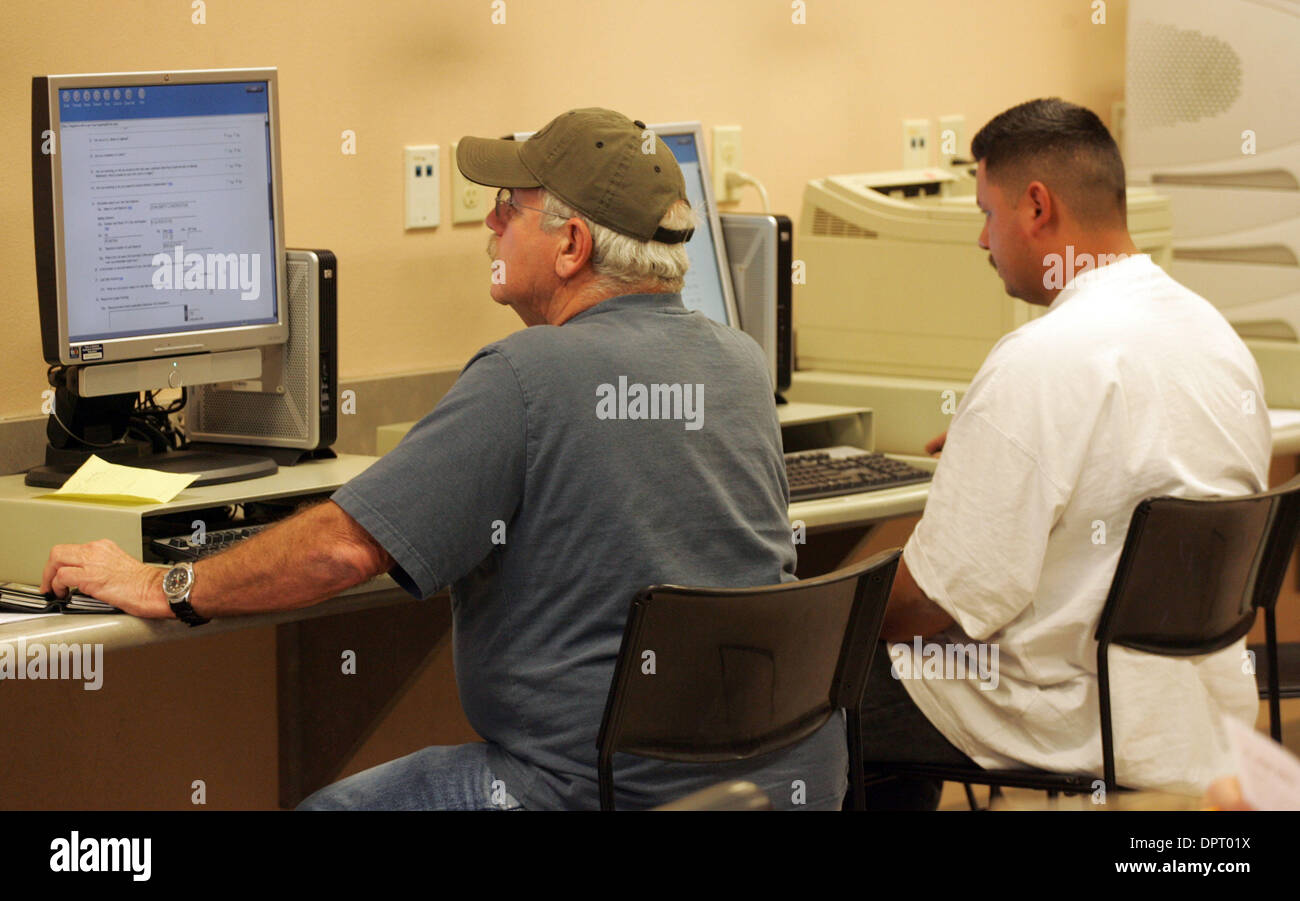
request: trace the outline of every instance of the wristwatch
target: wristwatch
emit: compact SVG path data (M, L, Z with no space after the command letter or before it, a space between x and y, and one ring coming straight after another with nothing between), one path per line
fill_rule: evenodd
M192 562L184 562L176 565L167 571L163 580L163 590L169 604L176 617L192 627L208 623L209 619L199 616L188 601L194 584L194 574Z

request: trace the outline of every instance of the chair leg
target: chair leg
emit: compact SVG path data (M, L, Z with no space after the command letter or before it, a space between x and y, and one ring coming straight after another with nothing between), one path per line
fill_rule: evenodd
M865 797L865 770L862 758L863 738L863 729L860 708L847 710L846 722L849 746L850 784L843 809L861 811L866 810Z
M1280 705L1279 666L1274 609L1270 607L1265 609L1266 638L1269 696L1270 734L1274 741L1282 743Z
M972 787L969 783L963 783L963 787L968 801L969 806L972 811L980 810L974 793Z
M615 811L612 770L612 752L607 755L602 748L598 758L598 785L601 811Z

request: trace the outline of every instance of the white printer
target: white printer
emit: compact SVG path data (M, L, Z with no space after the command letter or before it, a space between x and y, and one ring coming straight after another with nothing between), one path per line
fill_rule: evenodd
M799 284L796 263L795 334L797 368L969 381L998 339L1043 310L1009 296L978 242L984 219L974 200L974 180L969 170L938 168L824 177L812 181L806 187L795 252L803 264L803 284ZM1159 265L1168 266L1172 238L1169 201L1149 188L1128 189L1128 225L1135 243Z

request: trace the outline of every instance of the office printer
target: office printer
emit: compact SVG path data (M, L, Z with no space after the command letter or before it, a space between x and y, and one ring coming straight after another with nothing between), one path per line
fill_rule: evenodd
M978 242L984 219L975 203L972 170L937 168L823 177L806 186L796 254L803 262L804 284L796 283L795 308L797 368L969 381L999 338L1044 310L1008 296ZM1170 260L1172 229L1169 201L1152 189L1131 187L1128 192L1128 225L1136 245L1166 269Z

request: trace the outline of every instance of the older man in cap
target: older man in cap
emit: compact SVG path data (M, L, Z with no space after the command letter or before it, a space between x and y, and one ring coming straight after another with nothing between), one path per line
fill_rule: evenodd
M762 352L749 337L684 308L680 294L694 218L673 153L641 124L609 110L583 109L561 115L524 142L465 137L457 160L467 179L501 189L489 217L493 299L511 306L529 327L478 351L442 402L395 449L325 502L177 575L145 567L107 542L53 549L43 587L62 592L71 584L140 616L203 618L305 606L385 571L415 597L426 598L450 584L455 622L455 658L462 705L484 743L426 749L323 788L303 804L310 808L486 809L586 809L598 807L595 741L630 600L639 588L655 583L750 587L794 578L780 434ZM843 721L834 716L822 729L789 750L731 764L687 765L621 755L614 760L618 807L648 807L729 778L759 783L777 807L838 808L846 788L847 756Z

